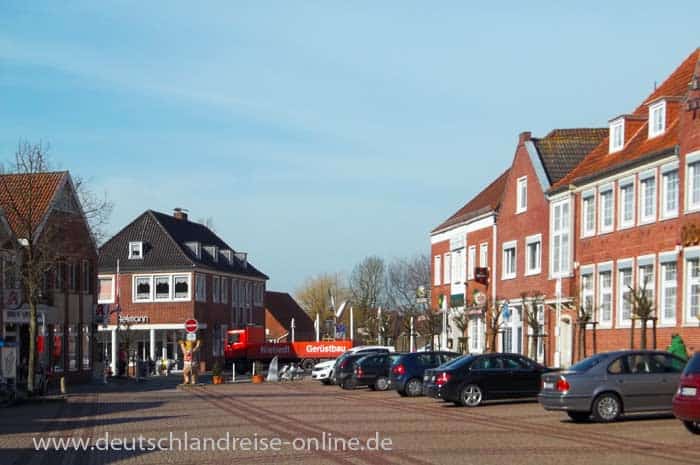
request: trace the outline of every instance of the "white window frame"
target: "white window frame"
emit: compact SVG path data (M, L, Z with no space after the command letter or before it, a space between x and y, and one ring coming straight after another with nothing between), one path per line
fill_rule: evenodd
M213 303L219 303L221 302L220 297L221 289L222 285L220 276L212 276L212 299Z
M452 251L450 261L451 259L451 282L455 284L459 284L464 282L466 278L465 269L465 261L466 259L465 250L462 246L462 248Z
M685 197L685 211L688 212L700 210L700 194L697 202L693 202L693 190L697 189L700 193L700 181L696 187L694 177L696 171L698 174L698 182L700 179L700 151L693 153L686 156L686 167L685 174L686 178L685 189L686 194Z
M551 202L550 207L550 229L549 260L550 278L567 277L571 275L572 255L572 234L571 229L572 225L571 218L572 215L570 198L567 198ZM559 246L559 252L557 255L555 247L558 242ZM557 223L557 210L559 210L559 220ZM564 216L564 207L566 207L567 212ZM555 264L558 264L558 270Z
M618 186L619 208L618 221L619 229L629 228L635 226L636 216L636 192L635 179L629 179L620 181ZM628 188L631 193L631 201L630 205L631 211L631 219L625 219L625 213L627 212L625 198L625 192Z
M624 118L619 118L610 122L609 127L609 153L614 153L619 151L624 148L625 135L625 129Z
M192 284L191 273L173 273L172 276L172 282L171 293L173 301L187 301L191 300L192 292ZM187 296L183 297L175 297L175 285L177 279L182 277L186 277L188 289Z
M540 274L542 269L542 233L526 237L525 260L526 264L525 269L525 276ZM530 250L531 246L536 246L537 248L536 267L530 261Z
M173 284L172 275L166 274L157 274L153 276L153 289L152 293L153 295L153 300L159 302L172 300L173 293ZM157 298L156 284L157 280L162 278L166 278L168 282L168 296L164 298Z
M451 283L453 275L453 258L451 253L445 253L442 260L443 266L443 283L447 284Z
M700 262L700 256L688 256L684 257L685 273L685 305L683 319L684 317L684 325L689 326L696 326L700 321L698 318L699 313L692 315L692 295L691 290L693 285L700 286L700 274L698 277L692 278L692 267L691 262L696 260ZM700 311L700 304L697 306L699 307L698 312Z
M679 200L680 184L679 170L677 169L671 169L665 172L662 169L661 180L661 195L660 218L665 219L674 218L678 216L680 199ZM675 209L669 209L667 208L669 197L669 190L670 180L672 176L675 178Z
M657 180L656 171L652 176L644 177L640 176L639 183L639 210L640 224L644 224L651 223L656 221L657 202L657 195L658 191L657 186ZM646 214L647 200L647 191L649 188L649 182L653 187L653 195L651 199L651 214Z
M527 176L522 176L517 179L516 204L516 215L527 211L527 194L528 190L527 181Z
M623 285L623 271L630 271L630 285L634 285L635 281L633 262L633 260L622 260L618 262L618 266L616 271L617 297L617 319L618 327L627 328L631 326L631 315L632 309L631 303L627 302L630 307L630 318L623 318L623 307L626 301L625 296L631 292L627 286Z
M488 243L484 243L480 244L480 267L484 268L488 268Z
M98 300L98 304L110 304L115 303L116 290L115 287L115 275L98 275L98 290L97 294ZM108 279L111 281L111 293L110 297L106 300L100 299L101 280L105 280Z
M154 276L149 274L149 275L140 274L138 275L132 275L132 302L136 303L149 302L153 302L155 290L154 287ZM137 285L138 281L142 279L146 279L150 281L150 286L149 297L145 298L138 298Z
M599 189L598 197L599 211L599 222L598 226L600 234L614 231L615 221L615 192L612 184L611 184ZM610 197L610 225L605 225L606 217L606 207L605 198L608 194Z
M508 242L503 243L502 248L502 257L503 261L502 272L502 280L513 279L517 277L517 241L513 240ZM508 260L508 256L507 252L511 250L513 251L512 265L513 271L509 271Z
M662 326L675 326L677 318L678 296L679 298L678 287L678 271L677 257L675 253L671 253L669 259L664 259L660 254L659 267L659 290L658 294L657 315ZM672 309L672 317L666 316L665 307L667 293L669 289L673 289L675 293L674 302ZM675 278L671 280L666 280L666 270L669 265L673 265L675 269Z
M441 255L434 255L433 278L433 286L441 286L441 277L442 271L441 260Z
M467 280L473 280L475 276L475 272L474 270L476 266L476 244L468 247L467 271Z
M130 241L128 247L128 259L133 260L139 260L143 259L143 241ZM134 250L138 250L138 256L134 256Z
M641 291L644 284L644 275L647 272L641 270L651 267L651 276L648 280L647 285L647 292L652 292L652 299L654 303L655 310L658 316L658 308L657 280L658 280L656 260L655 259L655 255L651 255L637 258L636 279L638 290Z
M595 235L597 223L596 214L597 196L595 191L593 191L582 195L581 204L581 225L582 237L590 237ZM592 224L590 228L588 222L588 215L592 210Z
M664 133L666 128L666 101L662 100L649 106L648 131L648 138L654 138Z
M585 309L587 300L589 297L591 305L589 309L586 309L593 318L595 310L595 282L596 276L592 267L588 267L586 271L581 272L580 287L580 298L581 306ZM588 289L583 285L587 279L590 280L590 288ZM585 268L581 267L582 270Z
M599 264L596 275L597 277L597 287L598 297L597 301L598 311L598 320L602 328L612 328L614 301L613 293L614 281L613 263L611 261L606 264ZM609 312L606 319L603 311L604 307L604 300L607 298L609 306ZM609 287L603 286L603 275L609 274Z

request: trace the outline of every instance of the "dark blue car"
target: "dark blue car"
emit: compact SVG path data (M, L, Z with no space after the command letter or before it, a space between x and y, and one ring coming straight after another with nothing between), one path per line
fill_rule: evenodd
M392 366L390 379L391 387L396 390L402 396L417 396L422 395L423 372L427 369L435 368L456 358L460 355L454 352L440 351L427 351L425 352L415 352L402 355Z

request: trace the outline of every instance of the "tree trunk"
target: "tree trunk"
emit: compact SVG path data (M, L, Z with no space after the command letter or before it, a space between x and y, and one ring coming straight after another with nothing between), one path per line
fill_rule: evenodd
M634 349L634 337L635 323L635 319L633 318L631 318L630 337L630 349Z
M647 329L647 321L644 317L641 321L641 328L640 343L640 347L643 351L644 350L646 349L647 333L646 335Z
M37 305L34 299L30 297L29 302L30 315L29 316L29 344L28 363L27 370L28 368L27 383L27 391L31 394L34 390L34 377L36 362L36 350L37 328ZM30 296L34 293L30 291Z

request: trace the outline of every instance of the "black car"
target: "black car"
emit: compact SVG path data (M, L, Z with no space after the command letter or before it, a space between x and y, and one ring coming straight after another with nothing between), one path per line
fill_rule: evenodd
M435 368L448 362L459 356L457 353L444 351L427 351L425 352L415 352L402 355L395 363L392 367L390 378L391 387L397 391L402 396L417 396L422 395L422 382L425 369Z
M386 391L390 386L389 378L392 366L403 354L395 353L380 353L378 354L366 355L355 362L355 368L349 387L368 386L373 390Z
M367 352L356 353L344 355L339 358L334 368L334 383L346 389L350 389L354 387L352 378L354 373L355 362L368 355L375 353L388 353L388 351L378 351L369 353Z
M453 402L458 405L473 407L480 405L484 400L503 398L535 398L540 390L540 378L542 374L551 371L547 368L532 360L519 354L501 353L471 355L460 358L447 365L425 371L423 386L424 393L428 396Z

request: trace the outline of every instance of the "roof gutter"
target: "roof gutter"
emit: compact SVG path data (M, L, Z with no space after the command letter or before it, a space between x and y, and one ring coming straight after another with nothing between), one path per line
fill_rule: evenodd
M616 174L627 170L665 157L671 155L679 156L679 145L674 145L673 147L653 152L636 159L627 161L602 171L589 175L584 176L574 179L571 183L548 190L547 195L552 196L570 190L574 189L579 185L586 184L600 178Z

